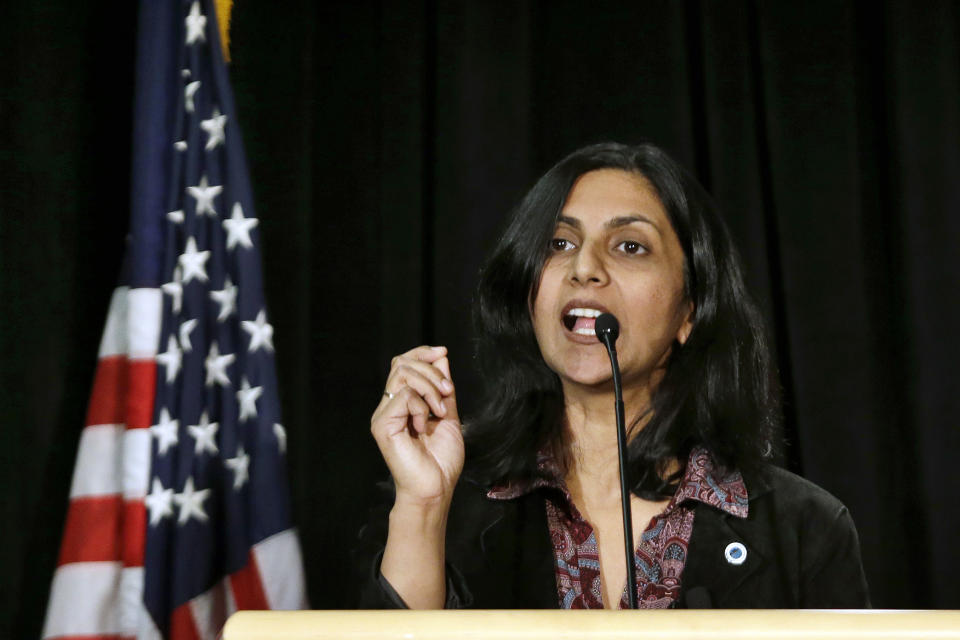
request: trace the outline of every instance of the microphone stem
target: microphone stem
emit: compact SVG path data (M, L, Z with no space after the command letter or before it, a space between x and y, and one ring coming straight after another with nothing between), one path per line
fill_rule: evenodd
M627 473L628 467L627 446L624 411L620 371L615 346L613 340L606 339L604 343L611 361L614 385L618 451L624 538L624 549L626 560L626 574L629 606L631 610L637 608L637 601L632 522L632 513Z

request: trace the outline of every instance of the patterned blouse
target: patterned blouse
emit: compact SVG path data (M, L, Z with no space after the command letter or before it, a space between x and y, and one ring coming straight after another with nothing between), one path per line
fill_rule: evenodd
M663 512L653 518L642 534L635 552L638 604L639 608L669 608L677 601L695 517L693 501L698 501L741 518L746 518L748 513L747 491L740 472L734 471L723 476L705 448L695 448L690 454L684 475L675 494ZM582 516L572 501L558 468L551 458L542 455L538 460L539 477L526 483L495 487L486 494L492 499L511 499L545 487L547 520L554 551L556 581L560 609L604 608L600 576L599 553L594 529ZM625 584L618 608L629 608Z

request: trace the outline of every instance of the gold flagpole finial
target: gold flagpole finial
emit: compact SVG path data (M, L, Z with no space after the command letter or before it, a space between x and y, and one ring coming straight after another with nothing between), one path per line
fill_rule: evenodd
M215 6L223 54L225 61L230 62L229 35L230 22L233 0L215 0Z

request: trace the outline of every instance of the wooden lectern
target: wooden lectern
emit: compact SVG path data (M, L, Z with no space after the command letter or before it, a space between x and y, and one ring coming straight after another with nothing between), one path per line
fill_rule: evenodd
M240 611L227 621L222 634L223 640L484 640L624 640L631 639L684 640L731 640L771 638L781 640L849 640L882 639L895 640L921 638L960 639L960 611L824 610L718 610L564 611L499 610L425 611Z

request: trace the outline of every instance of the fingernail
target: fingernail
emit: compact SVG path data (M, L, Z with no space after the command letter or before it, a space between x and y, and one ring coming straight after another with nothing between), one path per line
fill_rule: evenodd
M447 412L447 409L444 401L442 399L440 402L440 408L439 415L441 416L445 416Z
M445 350L445 347L443 346L436 346L432 347L432 350L439 352L441 352Z
M450 394L453 390L453 386L451 382L447 379L443 379L441 383L441 389L445 392Z

